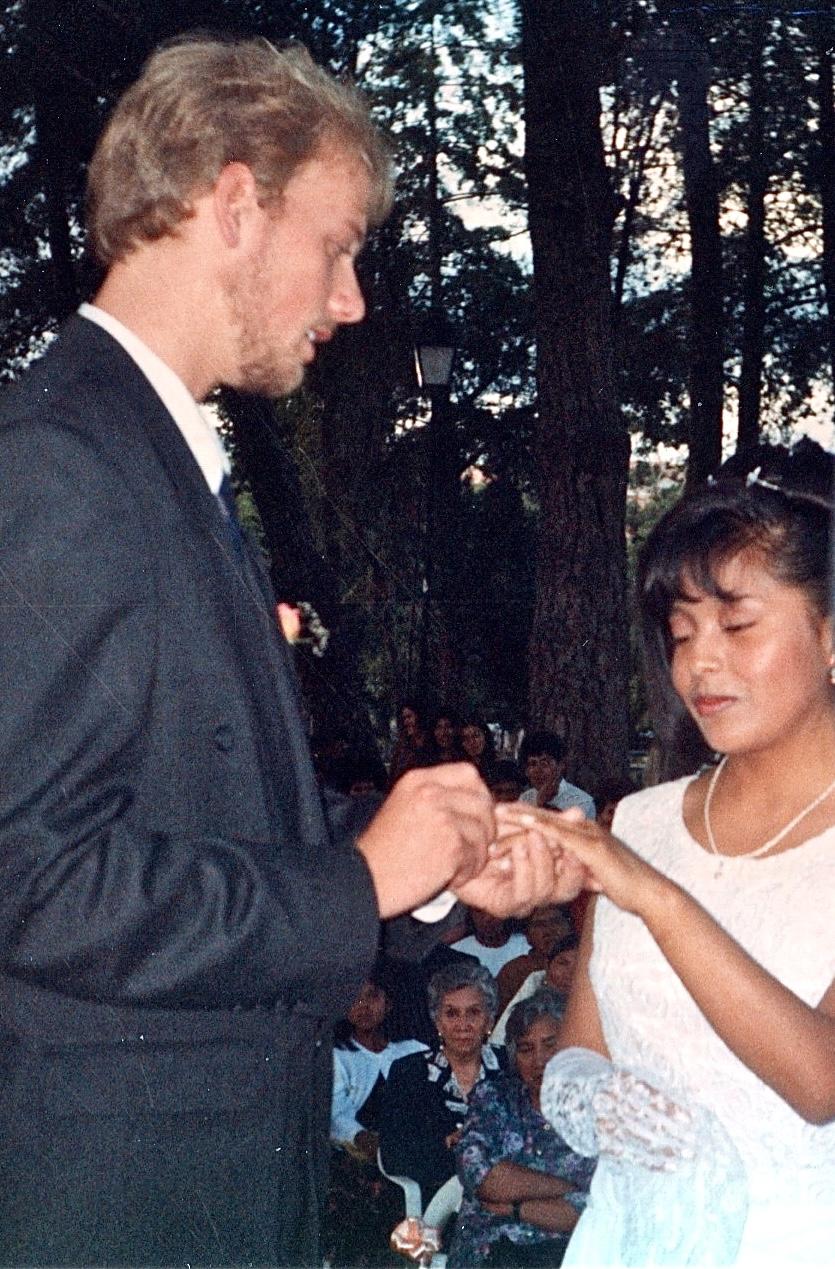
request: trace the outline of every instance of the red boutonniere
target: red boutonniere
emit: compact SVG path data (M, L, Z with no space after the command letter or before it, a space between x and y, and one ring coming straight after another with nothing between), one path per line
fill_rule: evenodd
M288 642L294 645L309 645L314 656L320 657L324 655L331 633L324 625L312 605L304 601L300 601L296 604L281 602L276 604L276 618L279 628Z

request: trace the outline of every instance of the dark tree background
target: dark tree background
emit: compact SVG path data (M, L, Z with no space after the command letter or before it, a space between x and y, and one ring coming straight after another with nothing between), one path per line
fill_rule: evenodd
M82 204L85 166L108 108L159 40L197 27L305 41L318 59L359 80L394 139L400 173L396 210L361 258L370 318L323 350L305 391L279 404L222 396L241 500L269 555L280 595L313 603L332 633L325 657L299 653L314 730L345 729L366 744L383 732L398 696L421 689L507 724L548 723L567 731L572 772L586 780L624 771L630 726L642 723L642 690L630 647L626 549L685 479L702 476L737 441L794 430L831 414L835 331L835 137L832 11L827 2L706 5L666 0L291 0L5 0L0 6L4 59L0 76L0 216L0 375L13 378L97 280L85 248ZM413 379L413 343L425 320L441 312L458 350L449 396L434 413ZM643 460L629 466L629 437Z
M629 741L628 712L629 639L625 586L624 515L630 441L615 396L613 303L608 264L615 199L605 164L601 132L599 90L601 43L597 24L574 3L540 0L523 6L528 215L533 253L539 419L536 438L541 507L536 609L530 651L531 712L540 725L549 725L567 735L569 768L579 779L621 776Z

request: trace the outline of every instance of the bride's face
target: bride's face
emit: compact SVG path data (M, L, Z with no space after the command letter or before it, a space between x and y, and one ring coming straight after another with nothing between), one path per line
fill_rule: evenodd
M780 582L769 572L760 553L749 549L729 558L716 572L718 595L712 595L685 581L685 594L672 608L669 624L672 641L671 676L675 688L708 743L715 750L726 753L760 751L809 731L832 711L832 642L830 622L817 612L803 589Z

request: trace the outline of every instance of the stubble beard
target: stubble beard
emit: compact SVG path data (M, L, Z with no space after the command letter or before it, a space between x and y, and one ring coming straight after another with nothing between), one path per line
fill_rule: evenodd
M263 318L261 298L266 292L266 276L256 260L251 260L239 275L231 279L226 288L226 295L231 325L235 333L237 373L235 387L244 393L273 398L289 395L301 385L304 373L301 363L292 363L288 357L282 361L280 351L268 338L268 324Z

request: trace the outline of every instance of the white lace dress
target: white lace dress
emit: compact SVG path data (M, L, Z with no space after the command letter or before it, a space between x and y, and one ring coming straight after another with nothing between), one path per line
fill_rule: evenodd
M642 922L603 899L598 900L590 973L612 1062L639 1071L686 1104L707 1108L731 1138L744 1168L748 1209L734 1264L752 1266L835 1263L835 1125L810 1126L729 1051L708 1024L655 945ZM766 969L809 1005L816 1006L835 977L835 828L787 852L766 859L726 859L717 877L717 862L694 841L684 826L681 807L688 778L646 790L620 803L612 832L690 893ZM638 1262L629 1255L630 1213L623 1209L628 1188L616 1165L603 1159L593 1182L590 1201L569 1246L565 1265L698 1263L699 1203L707 1203L715 1216L724 1188L708 1147L695 1173L681 1178L688 1193L675 1193L675 1181L665 1174L644 1174L642 1214L669 1224L659 1256ZM691 1246L688 1222L696 1233Z

